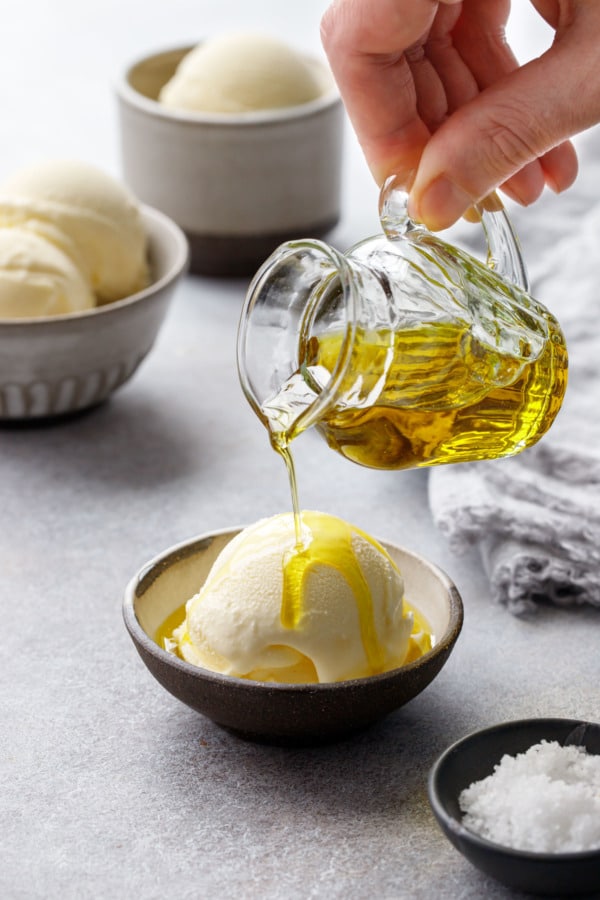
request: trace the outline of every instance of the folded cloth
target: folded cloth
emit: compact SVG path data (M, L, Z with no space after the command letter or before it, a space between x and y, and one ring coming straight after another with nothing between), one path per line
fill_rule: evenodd
M565 400L553 426L537 445L510 459L432 468L429 479L429 500L433 518L456 552L477 544L491 585L492 597L518 615L535 610L540 602L561 605L600 604L600 297L600 199L586 215L574 223L570 233L556 242L556 220L545 233L543 217L532 217L530 224L537 229L537 244L546 248L536 254L532 292L559 320L566 336L569 359L569 378ZM600 185L594 189L598 197Z

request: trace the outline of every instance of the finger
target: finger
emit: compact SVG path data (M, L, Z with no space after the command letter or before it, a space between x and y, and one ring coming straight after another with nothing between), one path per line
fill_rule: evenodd
M377 61L356 69L357 78L353 83L349 69L345 76L346 91L345 106L370 168L377 182L381 184L390 171L395 171L405 184L417 167L423 150L431 136L430 130L419 114L413 75L404 58L386 67Z
M477 84L453 45L452 31L460 14L460 4L439 6L426 40L407 50L405 55L411 69L415 85L418 113L432 132L437 129L453 109L465 102L477 93Z
M518 67L519 63L506 40L505 29L510 9L510 0L489 0L485 4L479 0L464 0L461 14L453 31L454 44L461 57L475 78L480 89L487 87Z
M504 27L509 8L504 0L487 4L474 6L466 1L461 10L457 6L440 12L432 28L426 47L427 55L435 66L445 90L448 110L452 112L477 96L480 90L517 68L518 64L504 38ZM543 191L546 177L539 161L533 161L501 185L504 192L523 205L527 205L537 199Z
M448 104L445 88L437 72L430 59L426 56L423 44L419 43L405 52L405 58L411 73L414 86L417 113L430 132L435 131L446 118L448 113Z
M544 174L546 183L554 192L559 193L572 185L578 175L578 164L577 155L573 144L569 141L565 141L545 154L540 160Z
M404 51L419 44L427 34L434 19L437 6L432 0L380 0L376 5L369 0L339 0L327 10L322 20L322 41L349 115L368 162L377 180L381 183L391 171L396 171L402 179L416 168L422 151L430 136L430 130L419 112L413 75L404 55Z
M483 5L477 0L465 0L464 11L454 31L454 39L461 56L469 66L481 89L486 88L502 77L518 68L518 62L505 38L504 30L510 6L505 0L496 3ZM537 161L533 161L507 180L502 186L502 190L521 204L527 205L538 199L546 185L558 193L570 186L576 178L578 166L575 149L567 142L556 147ZM559 24L559 0L531 0L542 17L555 29Z
M546 186L550 187L555 193L559 193L571 186L577 177L578 167L577 156L574 148L570 141L565 141L543 155L538 159L528 164L504 182L501 186L502 191L522 205L526 206L538 199Z
M460 13L460 6L452 6L444 9L440 9L432 26L424 48L427 57L434 68L443 86L446 98L447 112L451 112L470 100L479 93L479 87L472 73L462 58L454 43L453 31Z
M558 150L551 156L543 156L561 144L565 138L592 124L600 118L600 98L593 91L600 53L591 42L587 53L581 54L579 39L575 39L557 44L545 54L488 88L450 117L433 136L423 153L411 194L411 214L434 229L446 228L459 218L470 205L513 176L528 163L542 156L557 186L566 186L577 172L572 150ZM581 58L579 68L573 65L573 52Z
M456 49L476 80L479 90L483 90L517 69L519 64L506 40L505 28L510 10L510 3L505 0L494 0L490 3L482 4L477 0L465 0L462 14L458 21L453 34ZM505 181L502 185L502 190L513 199L523 205L528 205L538 199L545 187L545 174L540 161L534 159Z
M560 10L560 0L531 0L531 2L538 12L551 27L555 29L558 27Z

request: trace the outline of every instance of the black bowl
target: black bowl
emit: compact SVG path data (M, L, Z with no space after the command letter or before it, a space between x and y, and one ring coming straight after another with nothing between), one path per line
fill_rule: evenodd
M516 850L496 844L466 829L461 823L462 815L459 805L459 794L472 783L489 776L504 754L515 755L544 740L583 746L589 753L600 754L600 725L578 720L555 718L542 718L508 722L473 733L453 744L438 759L431 770L428 784L429 798L435 817L452 844L476 867L509 887L534 894L573 895L600 892L600 849L583 852L559 853L537 853Z
M459 635L463 618L462 600L451 580L436 566L410 551L382 542L403 573L407 598L425 617L432 627L437 640L433 649L417 660L401 668L370 677L327 684L272 684L222 675L190 664L161 648L155 638L158 627L190 597L200 589L217 555L240 529L232 529L204 535L170 549L144 567L132 580L126 590L123 609L126 627L143 661L160 684L181 701L228 729L253 740L294 744L314 744L335 740L367 727L408 702L427 687L445 663Z

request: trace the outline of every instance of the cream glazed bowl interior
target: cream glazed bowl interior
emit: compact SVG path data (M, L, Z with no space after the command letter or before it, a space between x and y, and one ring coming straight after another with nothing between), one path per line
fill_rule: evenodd
M407 703L426 688L438 674L448 658L462 628L463 608L460 595L448 576L424 558L410 551L386 542L381 543L397 564L404 577L407 600L422 613L432 628L436 640L433 649L415 661L397 669L370 677L333 683L309 684L266 683L223 675L195 666L164 650L157 642L157 632L164 623L181 608L202 586L214 561L225 546L242 529L236 528L205 534L166 550L140 570L127 586L123 606L125 625L145 665L160 684L178 699L223 727L248 739L285 744L315 744L342 738L365 728Z
M162 210L182 227L190 243L192 272L217 276L249 276L280 243L296 237L323 237L337 224L340 213L342 148L344 114L340 96L327 66L319 60L305 57L322 85L322 94L312 101L295 106L235 114L187 112L166 107L158 101L160 89L170 79L183 56L193 48L188 46L151 54L131 64L115 84L118 101L123 178L134 193L144 202Z
M180 228L160 211L142 205L141 212L148 240L148 254L151 282L145 289L123 299L81 312L28 319L0 319L0 423L35 422L76 413L99 404L132 376L153 345L166 313L176 284L186 270L188 259L187 241Z

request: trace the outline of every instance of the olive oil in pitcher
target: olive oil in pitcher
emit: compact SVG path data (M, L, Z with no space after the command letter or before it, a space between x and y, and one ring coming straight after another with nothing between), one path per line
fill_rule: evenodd
M320 241L297 241L283 245L263 266L250 287L240 327L238 353L241 380L248 399L268 429L273 446L280 451L312 424L325 436L329 446L350 460L373 468L396 469L497 458L515 454L536 442L548 430L561 406L567 383L567 352L560 326L549 311L525 291L526 279L516 243L504 213L483 213L490 249L487 265L412 223L390 234L367 239L343 255Z

